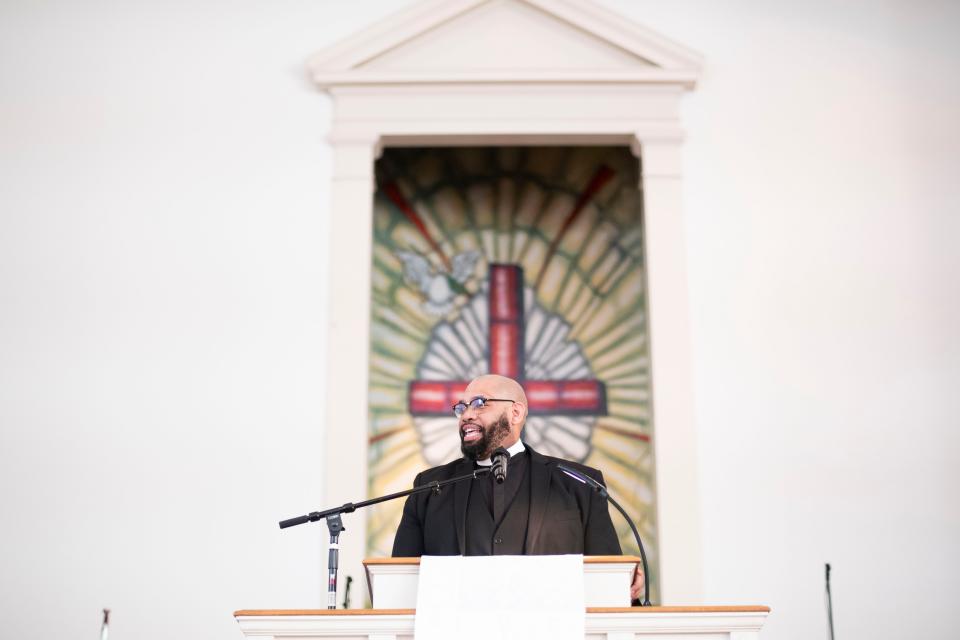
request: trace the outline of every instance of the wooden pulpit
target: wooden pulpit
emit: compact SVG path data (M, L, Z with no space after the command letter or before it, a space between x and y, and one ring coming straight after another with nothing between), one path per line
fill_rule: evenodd
M640 559L630 556L586 556L584 560L584 584L586 615L585 630L588 640L641 640L646 637L662 640L703 638L735 640L756 640L770 609L764 606L673 606L629 607L629 588L634 566ZM252 640L315 637L357 640L413 640L419 558L379 558L364 560L372 606L368 609L272 610L239 610L234 613L244 637Z

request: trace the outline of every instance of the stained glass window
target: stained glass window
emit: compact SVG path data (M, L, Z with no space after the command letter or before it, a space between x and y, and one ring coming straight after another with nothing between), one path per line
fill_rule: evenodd
M610 491L638 524L651 561L652 587L657 585L657 526L641 200L637 160L623 147L485 147L481 148L390 148L378 162L374 215L370 381L369 494L378 495L409 488L416 472L460 457L457 423L449 410L471 378L489 372L515 377L525 386L531 408L522 438L538 452L581 462L602 469ZM403 501L393 501L368 511L368 554L389 555ZM638 553L629 527L610 509L625 553Z

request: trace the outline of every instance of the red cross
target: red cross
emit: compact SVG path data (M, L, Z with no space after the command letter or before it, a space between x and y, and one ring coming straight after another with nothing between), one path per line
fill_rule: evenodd
M523 274L521 266L507 264L491 264L489 272L489 358L490 372L515 379L523 386L527 396L529 415L607 415L605 384L599 381L585 379L577 380L524 380L524 343ZM451 416L453 404L464 398L464 391L470 381L457 380L427 381L415 380L409 384L409 412L415 416Z

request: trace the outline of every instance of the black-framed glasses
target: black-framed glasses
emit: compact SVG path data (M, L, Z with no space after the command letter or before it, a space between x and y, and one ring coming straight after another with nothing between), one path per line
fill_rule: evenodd
M483 409L487 403L496 401L503 402L516 402L511 399L487 398L482 396L477 396L466 402L462 400L456 403L452 408L455 416L458 418L469 408L477 410Z

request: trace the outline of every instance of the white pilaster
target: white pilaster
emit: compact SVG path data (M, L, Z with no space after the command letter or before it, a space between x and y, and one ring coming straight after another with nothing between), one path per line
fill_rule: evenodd
M377 136L342 138L335 133L331 135L334 159L330 219L329 267L330 271L327 340L329 370L326 389L326 453L323 471L326 507L367 499L368 369L373 194L374 190L374 163L379 150ZM364 585L362 562L366 541L366 515L363 511L344 516L345 531L341 537L338 604L341 600L347 574L354 578L352 600L362 607Z
M700 602L702 597L702 571L697 449L693 405L692 355L690 345L688 297L682 192L681 137L640 137L631 148L640 152L644 205L649 321L658 499L659 544L662 600L672 604Z

